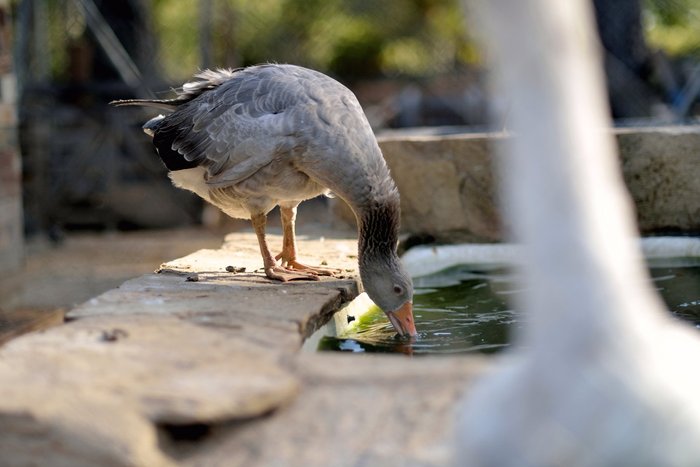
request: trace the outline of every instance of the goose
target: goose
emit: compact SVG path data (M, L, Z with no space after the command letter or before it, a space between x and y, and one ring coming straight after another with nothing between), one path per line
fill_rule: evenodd
M700 342L697 331L671 318L652 288L639 251L632 204L623 184L613 140L606 130L610 125L589 0L495 0L469 3L494 63L497 90L511 97L510 118L513 133L501 165L503 192L513 231L522 246L522 273L527 286L515 304L527 316L515 339L515 345L467 392L457 422L455 465L486 466L691 466L700 463Z
M400 197L367 118L353 93L339 82L319 72L298 66L285 64L263 64L237 69L204 70L183 85L173 99L132 99L113 101L114 106L136 105L165 109L169 114L156 116L145 123L143 130L149 135L175 186L193 192L231 217L250 219L258 241L266 276L275 281L318 280L319 275L332 275L334 270L304 265L298 260L295 233L296 208L302 201L331 192L343 199L355 213L358 227L358 261L361 283L369 296L384 312L400 336L416 336L412 308L413 286L397 255L400 209ZM266 215L276 206L280 207L283 235L282 251L273 257L265 237Z

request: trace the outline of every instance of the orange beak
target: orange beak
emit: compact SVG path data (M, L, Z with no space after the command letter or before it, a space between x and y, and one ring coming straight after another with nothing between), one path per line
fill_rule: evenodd
M417 332L415 327L412 309L412 303L408 300L398 309L392 312L388 312L386 313L391 323L400 336L416 336Z

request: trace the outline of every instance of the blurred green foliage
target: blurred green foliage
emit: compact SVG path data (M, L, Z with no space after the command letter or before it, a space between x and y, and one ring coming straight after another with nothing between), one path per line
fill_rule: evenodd
M271 61L298 63L351 79L378 76L397 75L424 76L442 72L475 61L478 57L463 21L463 16L458 0L211 0L213 14L209 23L212 66L239 66ZM153 16L161 47L161 56L165 70L171 78L182 78L190 75L192 70L200 66L199 32L201 5L200 0L153 0Z
M212 12L210 23L212 66L241 66L270 61L298 63L351 79L379 76L429 76L462 66L479 63L479 55L464 20L459 0L210 0ZM152 0L154 21L161 46L162 65L170 78L179 79L189 76L192 70L202 66L199 39L201 0ZM671 55L700 55L700 0L643 0L644 22L648 40L652 48L661 48Z
M689 56L700 57L700 0L644 0L644 18L647 40L652 48L661 49L672 56Z
M480 63L480 54L470 34L459 0L151 0L146 2L158 46L159 65L167 80L175 82L191 77L193 71L203 67L235 67L265 62L296 63L325 71L346 80L384 76L426 77ZM651 47L665 50L671 56L700 56L700 0L641 0L643 4L646 35ZM69 46L79 46L86 22L73 1L51 1L44 4L47 21L45 58L51 75L60 78L67 74ZM210 63L202 63L202 12L205 2L210 2L211 14L208 22Z

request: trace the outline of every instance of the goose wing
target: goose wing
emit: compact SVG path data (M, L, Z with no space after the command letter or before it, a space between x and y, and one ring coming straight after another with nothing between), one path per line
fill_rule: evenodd
M307 92L322 75L310 74L297 67L266 65L239 70L231 74L230 78L181 105L171 114L161 120L154 133L154 143L163 161L172 160L189 167L204 166L208 171L208 183L215 186L235 183L245 179L275 160L287 156L296 149L304 148L308 144L306 127L309 123L309 108L313 103ZM305 75L300 80L300 72Z

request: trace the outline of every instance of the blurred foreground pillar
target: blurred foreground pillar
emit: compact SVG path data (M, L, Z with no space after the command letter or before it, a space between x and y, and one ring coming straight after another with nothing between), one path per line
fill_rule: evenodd
M514 135L503 146L502 163L503 197L515 237L521 244L523 288L515 297L514 306L527 318L515 333L515 345L501 355L492 372L470 388L459 425L456 465L495 467L556 467L697 466L700 454L700 375L697 370L700 348L697 330L671 319L653 290L639 251L632 202L624 187L606 108L599 45L594 34L591 6L587 0L475 0L469 3L479 15L474 21L483 29L483 39L493 63L496 92L512 97L508 124Z
M12 47L12 25L9 0L0 0L0 274L17 269L21 264L23 256L23 232L21 178L21 163L17 136L16 81L13 68Z

